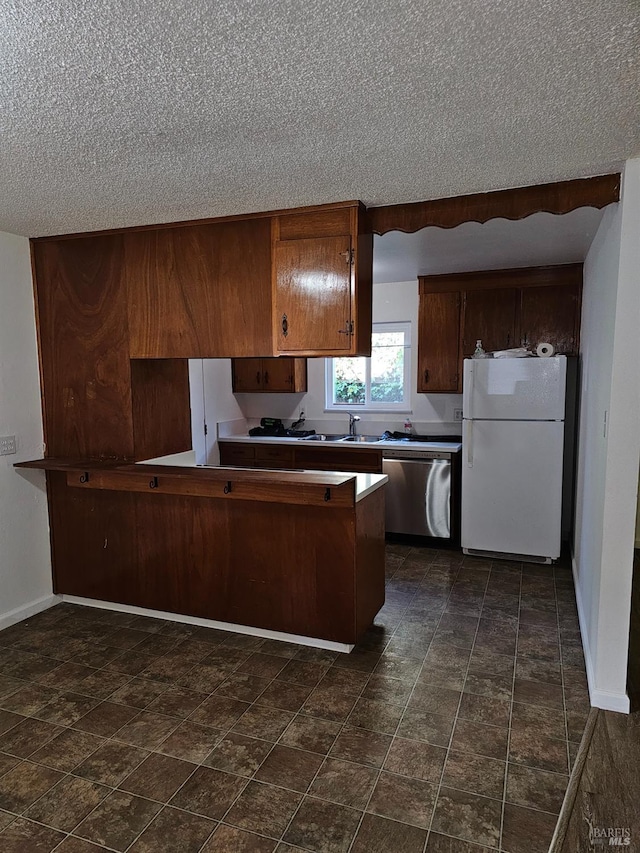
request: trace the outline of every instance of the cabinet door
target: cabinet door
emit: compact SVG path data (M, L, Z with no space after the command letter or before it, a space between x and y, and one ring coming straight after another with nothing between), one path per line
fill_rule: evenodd
M131 357L150 358L201 358L263 356L272 354L271 325L271 231L269 219L263 218L125 232L124 241Z
M550 342L559 354L577 355L579 346L578 333L580 317L581 287L578 282L564 285L545 286L523 288L520 293L520 317L521 345L535 349L540 342Z
M420 294L419 311L418 369L418 392L445 392L456 393L460 390L459 360L460 294L456 292L424 293Z
M262 366L263 360L258 358L244 358L240 359L232 359L232 389L234 393L263 391L263 371Z
M292 392L294 384L294 358L282 357L284 358L262 359L263 373L263 380L262 391L271 392Z
M338 354L351 352L351 336L350 332L352 281L351 240L348 235L279 241L274 245L274 275L275 281L274 326L277 351L285 353L300 352Z
M262 445L258 444L255 449L255 467L264 468L292 469L294 466L294 447L288 446L265 444Z
M255 446L247 443L241 443L219 442L220 458L220 464L223 466L248 467L253 467L255 463Z
M515 288L498 288L494 289L467 290L464 295L462 348L463 358L472 357L478 338L482 341L483 347L487 352L515 347L519 345L515 332L519 290Z

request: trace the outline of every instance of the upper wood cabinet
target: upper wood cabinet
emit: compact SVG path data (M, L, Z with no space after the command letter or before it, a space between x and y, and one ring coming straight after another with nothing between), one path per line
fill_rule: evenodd
M130 350L133 358L193 358L271 355L271 235L269 217L215 223L187 225L125 232L123 237L125 250L124 264L128 295Z
M460 292L432 293L421 293L419 304L418 370L418 391L431 393L449 391L458 387L460 330Z
M290 393L305 392L307 388L307 379L306 358L280 357L278 358L258 358L232 359L232 387L234 393Z
M419 277L418 392L462 393L462 360L472 356L478 339L486 350L491 351L525 346L534 351L539 342L550 342L559 354L578 355L582 281L582 264L486 271L459 274Z
M372 235L366 226L366 212L360 203L351 202L326 210L277 215L272 219L273 295L273 337L275 351L282 354L299 355L371 355Z
M483 347L487 352L505 349L520 345L516 340L516 316L519 292L514 288L504 288L502 289L481 289L464 291L463 296L462 358L470 358L475 350L477 340L481 340Z

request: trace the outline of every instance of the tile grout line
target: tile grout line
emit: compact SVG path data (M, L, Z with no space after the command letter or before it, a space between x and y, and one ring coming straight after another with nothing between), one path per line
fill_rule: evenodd
M351 710L345 719L340 723L337 721L322 717L317 717L312 715L306 715L302 714L303 717L306 716L310 719L322 719L331 722L339 723L340 726L335 736L332 744L327 753L323 755L323 759L304 792L294 791L291 789L284 788L284 786L274 786L300 795L300 801L298 805L294 810L282 833L276 840L277 844L283 843L284 836L294 821L306 797L308 796L314 782L320 770L330 756L329 753L344 730L350 715L361 697L362 698L362 693L366 688L372 675L374 670L371 670L356 697L354 693L355 702ZM233 801L223 815L219 822L221 824L232 809L248 785L250 781L254 781L260 784L273 784L271 783L261 783L260 780L254 779L255 773L257 773L260 768L258 767L247 781L247 783L242 790ZM280 744L281 739L297 716L301 714L304 704L304 702L300 709L295 713L294 717L289 723L285 729L280 735L270 751L260 766L264 763L268 757L273 751L276 745L280 745L289 746L286 744ZM319 681L312 690L312 692L319 686L329 670L334 665L332 663ZM325 802L332 802L330 801L322 800ZM288 747L294 749L297 747ZM300 750L303 751L311 751L309 750ZM407 609L406 606L403 611Z
M561 628L560 621L560 611L558 605L558 590L556 583L555 568L554 570L554 589L556 605L556 622L558 633L558 641L560 661L560 669L564 723L566 749L568 773L570 776L572 767L569 743L568 718L566 699L565 674L564 672L563 649Z
M362 816L360 820L348 849L346 853L351 853L356 841L361 826L367 813L367 809L370 804L374 794L395 739L402 723L407 709L415 691L419 679L419 675L423 668L434 637L446 608L446 603L439 618L432 638L429 643L427 650L424 654L423 661L406 700L404 704L402 713L396 725L394 734L391 735L391 740L379 767L375 781L370 794L362 811ZM418 585L419 588L435 564L431 562ZM416 589L412 601L414 600L418 590ZM428 829L425 841L425 846L428 838ZM415 778L413 777L404 777L407 778Z
M464 694L464 687L467 679L473 653L482 617L482 612L486 599L489 582L491 575L491 568L490 566L485 584L482 602L479 611L476 628L470 650L466 668L462 682L458 704L456 711L454 715L452 728L437 788L435 799L423 852L426 853L430 836L433 830L433 823L442 787L455 730L459 718L459 714ZM461 562L456 579L457 580L463 567ZM447 601L448 605L455 581Z
M503 851L503 843L504 821L507 797L509 770L513 709L515 697L515 689L518 667L518 648L520 632L520 622L522 606L522 595L524 571L524 566L521 562L520 579L520 588L518 598L518 618L516 626L516 633L514 653L514 661L511 698L509 709L509 721L507 735L507 742L505 772L500 823L499 846L499 850Z

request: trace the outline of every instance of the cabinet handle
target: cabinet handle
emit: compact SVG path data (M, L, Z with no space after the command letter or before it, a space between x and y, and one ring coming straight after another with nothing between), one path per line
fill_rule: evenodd
M425 369L424 374L424 380L425 384L428 383L429 379L429 370L427 369Z
M528 346L528 334L526 331L524 335L523 346Z
M149 483L149 487L152 489L158 488L158 478L159 477L156 476L152 477Z
M256 374L256 383L259 384L260 384L261 379L261 375L259 371L257 371Z
M268 371L265 371L264 376L264 382L266 386L269 382L269 376Z
M510 333L507 333L506 342L507 348L509 347L510 343Z
M281 323L282 329L282 333L285 338L288 336L288 322L287 315L283 313Z

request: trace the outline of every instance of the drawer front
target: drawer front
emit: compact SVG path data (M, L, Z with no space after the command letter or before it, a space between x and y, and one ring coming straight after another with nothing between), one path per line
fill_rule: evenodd
M219 443L220 455L220 461L221 465L248 467L253 467L255 460L255 447L251 445L242 443L234 444L233 443Z
M271 445L261 445L255 447L255 466L267 468L271 467L278 468L294 468L294 449L291 447L287 447Z
M355 450L330 447L324 448L306 447L296 449L295 463L297 468L331 471L337 471L373 473L382 473L382 450L370 449L361 449Z

